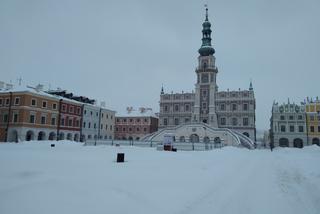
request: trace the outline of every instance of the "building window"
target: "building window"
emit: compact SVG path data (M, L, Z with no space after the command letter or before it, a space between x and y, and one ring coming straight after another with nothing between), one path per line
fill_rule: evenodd
M303 126L299 126L299 132L304 132L304 127Z
M249 118L243 118L243 124L244 126L248 126L249 124Z
M117 122L120 122L120 120L121 119L117 118Z
M61 120L61 126L64 126L65 124L65 119L63 117Z
M280 118L280 120L285 120L285 116L283 115L281 115Z
M174 108L174 109L177 113L179 110L179 105L175 105Z
M0 102L0 106L4 105L3 104L3 99L1 97Z
M146 119L145 117L144 122L147 123L148 121L147 117Z
M237 104L232 104L232 111L236 111L237 109Z
M310 126L310 132L314 132L314 126Z
M128 121L125 119L123 119L123 122L126 123Z
M30 114L29 119L29 123L35 123L35 114Z
M66 105L62 105L62 111L65 112L66 110Z
M112 125L110 125L110 129L112 132Z
M130 128L129 126L129 132L133 131L132 130L131 126Z
M45 101L42 102L42 107L45 108L47 108L47 102Z
M310 115L310 121L314 121L315 119L314 115Z
M46 124L46 116L41 116L41 124Z
M164 107L164 111L167 112L168 112L168 106L166 104Z
M280 128L281 132L286 132L286 127L283 125L281 125Z
M220 121L221 125L226 125L226 118L220 118Z
M89 121L88 126L88 128L91 128L91 123Z
M31 102L31 106L36 106L36 99L32 99Z
M237 118L232 118L232 125L235 126L238 124Z
M303 119L302 115L298 115L298 120L302 120Z
M189 118L185 118L185 123L189 123L190 122Z
M129 122L132 123L133 121L133 119L129 119Z
M15 103L13 104L18 105L20 104L20 98L18 97L15 98Z
M79 107L77 107L77 114L80 115L81 113L81 108Z
M98 117L98 112L96 112L96 116Z
M147 128L144 128L144 132L147 132Z
M169 119L165 118L163 119L163 123L165 126L168 125L168 120Z
M248 105L249 104L245 103L243 105L243 110L246 111L248 110Z
M13 123L17 123L18 121L18 113L14 113L13 116Z
M103 124L101 124L100 128L102 131L103 128Z
M119 130L117 126L116 128L116 132L120 131Z
M108 130L108 125L106 123L105 129Z
M6 100L6 105L7 107L10 103L10 99L8 97Z
M85 109L84 111L84 115L86 115L87 111Z
M94 112L90 111L90 115L93 115L93 113Z
M190 106L189 105L185 105L185 111L188 111L186 112L190 111Z
M226 107L225 109L225 104L221 104L220 106L220 110L225 111Z
M124 128L123 126L122 131L125 132L126 130L125 126Z
M137 119L138 124L140 121L140 119Z
M294 116L292 115L290 115L289 118L289 120L294 120Z
M294 132L294 126L291 125L289 128L290 132Z
M175 118L175 125L179 125L179 118Z
M53 117L51 119L51 125L56 125L56 119L57 118Z
M8 114L6 112L3 116L3 121L4 123L8 122Z
M94 123L94 129L96 129L96 123Z
M80 123L79 120L76 120L75 122L75 126L78 127L79 127Z
M138 127L136 129L138 133L140 130L140 128Z
M86 126L86 122L83 122L83 128L87 127Z
M52 104L52 109L55 110L57 109L57 104L55 103Z
M73 121L74 120L70 119L68 121L68 126L73 126Z
M69 108L69 113L74 113L74 108L75 107L71 106Z
M318 126L318 132L320 132L320 126Z

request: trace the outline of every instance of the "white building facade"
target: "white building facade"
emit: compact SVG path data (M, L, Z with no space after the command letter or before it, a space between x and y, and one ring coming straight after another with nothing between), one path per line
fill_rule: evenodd
M288 101L288 103L280 104L274 102L272 109L272 115L270 121L270 144L276 147L280 146L281 147L294 147L301 148L304 146L308 145L307 139L306 126L306 119L305 104L301 103L300 105L295 104Z

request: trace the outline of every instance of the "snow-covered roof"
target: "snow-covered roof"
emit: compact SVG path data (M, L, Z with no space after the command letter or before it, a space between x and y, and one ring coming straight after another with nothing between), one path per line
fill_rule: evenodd
M65 101L71 102L74 103L81 105L85 104L86 105L110 110L106 108L107 107L96 105L98 104L92 104L80 102L76 100L71 99L64 97L52 94L47 93L44 89L43 85L40 85L40 84L35 87L27 86L29 85L11 85L11 87L7 88L0 88L0 94L3 93L7 93L11 92L16 93L23 92L27 92L42 96L50 98L59 100L62 99Z
M147 108L141 107L138 109L134 109L131 107L127 107L126 111L125 112L121 112L116 115L116 117L153 117L158 118L158 116L153 112L152 108Z

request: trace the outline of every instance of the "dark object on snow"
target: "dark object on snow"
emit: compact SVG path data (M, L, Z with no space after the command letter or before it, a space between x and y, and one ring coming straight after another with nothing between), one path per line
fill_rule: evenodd
M172 151L172 146L170 145L164 145L164 151Z
M271 143L270 144L271 153L273 151L274 145L275 144Z
M124 162L124 160L125 154L123 153L117 153L117 162L119 163L120 162Z
M173 152L177 152L177 148L172 148L171 152L172 151Z
M51 144L51 147L55 147L55 144Z

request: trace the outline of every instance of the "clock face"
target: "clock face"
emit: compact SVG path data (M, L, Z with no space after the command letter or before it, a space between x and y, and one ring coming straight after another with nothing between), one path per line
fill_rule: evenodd
M202 74L201 78L201 82L204 83L208 83L208 78L209 80L208 74Z

